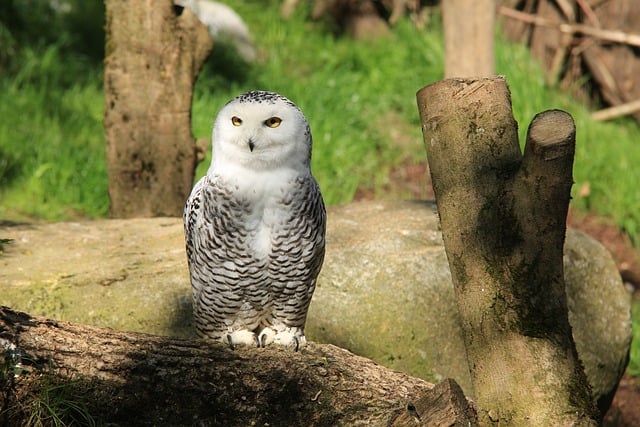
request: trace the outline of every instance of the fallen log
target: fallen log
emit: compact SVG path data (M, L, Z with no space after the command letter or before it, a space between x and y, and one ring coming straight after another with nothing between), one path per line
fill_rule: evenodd
M474 410L454 380L446 380L436 386L403 373L390 370L335 346L311 343L298 352L275 348L238 348L233 350L221 344L120 331L41 318L0 306L0 345L4 351L0 372L1 425L21 425L34 416L34 408L56 407L59 414L37 413L43 417L67 416L83 425L100 424L133 426L142 425L261 425L280 426L371 425L398 426L477 425Z

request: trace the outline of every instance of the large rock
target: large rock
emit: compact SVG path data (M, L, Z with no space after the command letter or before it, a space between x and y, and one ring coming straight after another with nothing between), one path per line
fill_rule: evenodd
M175 218L155 218L151 219L109 220L74 223L61 223L0 228L0 238L13 238L13 242L5 246L5 253L0 258L0 303L16 309L60 319L106 327L164 335L188 336L192 335L189 280L181 219Z
M309 339L337 344L385 365L434 382L446 377L456 378L468 395L473 395L450 275L434 205L426 202L365 202L329 208L326 260L309 313L307 335ZM0 304L37 314L78 322L157 334L192 336L190 294L181 220L177 217L2 227L0 237L14 239L0 258ZM565 250L565 274L571 321L578 350L601 407L605 407L626 365L631 336L630 300L609 253L596 241L577 231L568 230Z

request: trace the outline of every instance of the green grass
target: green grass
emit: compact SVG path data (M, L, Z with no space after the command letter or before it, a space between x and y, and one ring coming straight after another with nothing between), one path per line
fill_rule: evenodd
M382 197L402 197L407 195L385 193L391 167L425 160L415 100L415 91L441 78L443 58L441 29L437 18L424 31L418 31L407 21L400 21L388 39L377 42L358 42L332 34L330 23L308 21L308 5L301 5L289 22L280 19L277 2L244 1L233 2L235 9L243 15L256 37L256 44L263 60L252 66L244 65L226 46L218 46L196 84L193 109L193 127L196 137L209 136L214 115L226 101L244 91L260 88L281 92L299 104L311 123L314 139L313 168L328 204L351 202L358 188ZM18 52L20 67L1 75L0 132L0 217L7 219L38 218L49 220L105 216L108 211L107 181L104 155L102 65L75 53L64 43L29 46ZM640 164L640 128L635 122L597 123L590 120L586 108L568 96L545 86L541 72L524 47L499 43L497 51L497 72L506 76L512 92L513 107L522 139L530 120L538 112L556 107L570 112L576 120L578 143L575 164L574 206L612 217L638 243L640 232L640 189L635 184L640 174L634 165ZM197 169L196 179L206 173L209 157ZM577 195L588 185L590 191L584 198Z
M443 58L441 28L436 18L425 31L418 31L407 21L400 21L389 37L378 42L357 42L333 35L329 23L308 21L308 6L301 5L289 22L280 19L277 1L261 2L256 1L234 2L234 6L245 18L257 38L256 44L264 60L252 66L245 65L224 46L219 46L203 71L196 86L193 109L193 126L196 137L208 136L214 116L224 103L241 92L257 88L278 91L294 100L305 112L311 124L314 137L313 169L329 205L352 201L357 188L384 197L401 197L406 195L384 193L391 168L397 165L425 161L415 100L415 91L441 78ZM0 90L2 94L0 132L0 217L7 219L39 218L49 220L105 216L108 211L107 181L104 153L102 75L101 65L69 50L68 42L29 46L18 52L20 66L0 76ZM524 47L499 43L497 51L497 71L507 77L512 93L514 114L519 123L522 139L533 115L546 109L560 108L570 112L576 120L578 143L575 164L574 206L609 216L638 243L640 232L640 189L635 184L640 175L635 165L640 164L640 128L635 122L597 123L590 120L586 108L566 95L545 86L541 72ZM198 169L196 179L204 174L210 160L208 156ZM579 189L590 188L586 196L579 196Z
M53 426L57 427L76 426L83 426L92 427L97 425L96 421L89 412L86 405L83 401L84 396L76 393L73 383L65 384L48 384L46 379L43 379L39 395L29 396L28 409L23 409L27 414L25 425L29 427L36 427Z
M440 35L429 32L417 33L407 21L399 25L390 40L377 43L357 43L347 39L337 38L325 31L322 23L310 24L301 16L297 16L287 23L279 19L277 9L273 7L254 18L262 18L250 23L254 33L263 35L257 48L266 56L265 63L250 70L245 78L226 85L213 87L207 84L211 70L207 68L197 87L194 104L194 126L196 135L208 135L213 117L222 104L238 93L258 88L280 92L297 103L309 119L314 137L313 170L321 185L328 204L350 202L359 186L375 191L387 181L389 168L407 158L418 160L424 158L414 92L426 83L437 80L441 71L442 56ZM408 121L414 143L407 147L397 147L389 137L389 129L398 126L397 120ZM249 19L254 6L245 3L238 10L246 10ZM205 173L206 165L199 169L199 175Z
M104 140L102 123L103 101L100 69L82 70L82 58L64 58L59 45L25 49L21 54L22 67L16 75L0 79L0 91L3 95L0 104L0 164L0 218L11 219L26 217L60 220L81 216L93 217L106 215L108 207L106 168L104 156ZM69 69L63 66L70 63Z

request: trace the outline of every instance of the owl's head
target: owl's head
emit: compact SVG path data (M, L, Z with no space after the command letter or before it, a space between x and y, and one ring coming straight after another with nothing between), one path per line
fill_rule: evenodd
M216 169L225 165L236 165L258 169L273 169L282 167L308 169L310 160L312 140L308 123L302 111L290 100L276 93L264 91L253 91L241 95L227 103L218 114L214 124L212 139L212 168Z

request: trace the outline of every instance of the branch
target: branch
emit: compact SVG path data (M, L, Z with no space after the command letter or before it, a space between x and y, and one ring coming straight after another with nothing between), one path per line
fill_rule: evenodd
M591 113L591 119L601 121L613 119L621 116L633 114L640 111L640 100L637 100L604 109Z
M503 6L499 7L499 13L507 17L531 24L553 28L563 33L572 34L579 33L602 40L626 44L634 46L640 46L640 34L625 33L621 31L601 29L586 25L580 24L575 24L557 23L535 15L519 11Z
M83 406L93 416L106 424L131 425L317 425L382 425L386 426L447 425L477 425L473 410L455 382L448 380L436 386L402 373L390 370L335 346L310 343L303 351L295 353L278 348L240 348L233 350L220 344L118 331L36 317L0 306L0 342L5 352L0 398L4 397L0 425L23 425L34 402L63 384L67 394L78 400L73 407Z

